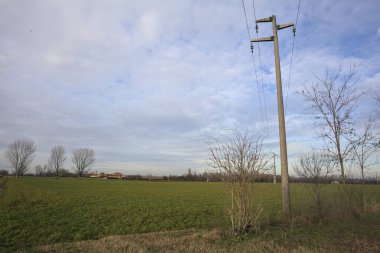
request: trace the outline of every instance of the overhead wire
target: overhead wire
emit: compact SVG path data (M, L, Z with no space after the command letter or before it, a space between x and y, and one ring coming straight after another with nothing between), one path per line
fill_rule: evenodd
M257 44L258 49L259 61L260 66L261 84L261 88L263 93L264 107L265 118L266 126L266 130L268 130L268 124L267 107L265 93L263 77L263 74L261 56L260 43ZM252 0L252 4L254 17L255 22L256 26L255 25L256 31L256 35L257 39L259 37L258 30L258 26L256 20L257 20L255 4L255 0ZM253 52L252 53L253 55Z
M262 120L264 121L264 113L265 115L265 121L266 125L265 126L266 130L268 130L268 122L267 113L266 106L267 108L266 102L264 84L263 77L263 73L261 55L260 45L258 43L258 51L260 68L261 82L261 90L260 92L260 86L257 73L256 67L256 63L253 52L253 47L251 42L251 52L252 60L254 65L254 69L256 80L257 87L259 95L260 108ZM299 0L298 5L295 25L293 29L294 36L293 37L291 55L287 88L285 104L285 115L286 113L289 90L292 72L293 64L293 60L295 44L295 33L298 25L298 21L300 9L301 0ZM245 7L244 0L242 0L242 4L244 12L246 24L247 32L250 41L251 38L246 9ZM252 0L252 4L254 17L256 25L256 34L259 38L258 30L258 26L256 22L257 19L256 14L255 0ZM262 108L261 91L263 94L264 112Z
M260 108L261 114L261 118L264 122L264 115L262 107L263 107L262 104L259 83L257 75L256 67L256 63L253 52L253 47L251 42L251 56L254 67L255 76L256 80L257 87L259 98ZM249 41L251 40L251 36L249 27L248 22L247 15L245 7L244 0L242 0L242 5L243 7L246 24L247 32Z
M287 87L286 97L285 102L285 113L286 115L287 108L288 96L290 84L292 71L293 59L294 50L295 44L295 33L297 29L299 13L300 12L300 8L301 0L299 0L298 5L297 14L296 19L295 26L293 29L294 36L293 37L292 46L290 62L289 73Z

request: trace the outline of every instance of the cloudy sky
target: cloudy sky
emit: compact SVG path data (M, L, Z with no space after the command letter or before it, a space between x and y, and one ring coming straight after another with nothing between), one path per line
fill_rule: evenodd
M55 145L63 145L69 157L75 148L86 147L94 149L97 161L92 170L119 171L130 174L184 174L188 168L200 172L207 169L207 141L210 136L217 136L227 129L248 130L266 135L268 147L278 153L278 135L273 43L260 44L260 57L256 46L254 52L258 79L257 83L251 55L243 8L242 0L168 0L146 1L122 0L102 1L60 0L54 1L0 0L0 151L2 155L9 144L16 139L25 137L33 139L38 148L32 168L38 164L46 164L51 148ZM308 106L297 93L303 85L309 86L328 69L334 72L341 64L346 71L350 64L360 64L357 89L369 91L361 100L356 119L358 125L371 112L379 118L379 107L371 97L374 91L380 93L380 2L376 0L323 0L319 1L301 0L294 51L291 80L288 84L293 37L291 28L279 31L280 51L286 113L286 119L290 162L301 153L321 145L313 126L314 121ZM276 15L279 24L296 21L298 1L256 0L256 17L261 18ZM244 0L251 36L256 37L252 1ZM259 37L271 36L271 24L260 24ZM6 161L1 154L0 168L9 168ZM73 166L69 158L64 166L70 170Z

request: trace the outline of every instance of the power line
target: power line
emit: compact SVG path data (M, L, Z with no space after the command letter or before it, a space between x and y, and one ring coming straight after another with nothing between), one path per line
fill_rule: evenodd
M254 67L254 69L256 80L257 88L259 96L260 109L261 113L261 118L263 122L264 120L264 116L262 106L260 90L259 85L256 68L256 63L254 58L252 42L251 45L251 56ZM246 24L247 31L248 37L249 41L251 37L250 33L250 29L249 28L247 16L245 7L244 0L242 0L242 5L243 7Z
M247 17L245 7L244 0L242 0L242 4L244 12L246 24L246 27L249 38L250 38L250 33Z
M264 105L265 118L266 126L266 130L268 130L268 124L267 107L265 93L263 78L263 72L262 68L261 53L260 46L258 43L258 50L260 67L261 83L261 88L263 93ZM256 30L256 34L257 38L259 37L258 30L258 26L256 20L257 20L255 6L255 0L252 0L252 4L254 17L255 22L256 26L255 25ZM253 55L253 52L252 53Z
M300 7L301 0L299 0L297 14L295 25L295 28L297 28L298 20L299 15Z
M255 5L255 0L252 0L253 7L254 15L256 26L257 27L256 18L257 20L256 16ZM256 29L257 29L258 28L256 28Z
M266 107L267 107L266 103L265 92L263 78L263 72L262 67L261 54L260 45L258 45L259 60L260 66L261 83L262 90L264 99L264 106L265 118L267 127L268 129L268 120ZM258 39L258 34L257 37Z
M285 104L285 113L286 115L287 107L288 97L289 89L291 78L292 70L293 60L293 56L295 44L295 33L297 28L298 20L299 15L300 7L301 0L299 0L297 14L296 18L295 27L293 28L293 32L294 34L292 44L291 57L290 62L289 75L288 79L287 88Z

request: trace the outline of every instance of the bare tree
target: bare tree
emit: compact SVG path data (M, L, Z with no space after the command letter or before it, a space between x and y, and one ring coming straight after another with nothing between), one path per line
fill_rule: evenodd
M358 165L360 169L361 174L362 182L364 185L365 177L365 171L369 166L374 165L368 163L370 158L376 151L377 146L378 144L376 138L376 137L373 131L374 125L374 123L370 117L369 119L365 124L363 132L358 138L355 142L354 148L353 151L353 157L354 163Z
M36 167L35 165L35 174L36 176L40 176L44 173L44 169L41 165L37 165Z
M50 156L48 163L54 170L56 174L56 179L58 180L59 173L59 169L61 168L64 163L65 159L66 161L65 151L64 147L60 145L59 145L52 148Z
M33 141L29 139L19 139L9 145L7 150L5 154L5 157L14 169L16 177L23 175L27 170L29 165L32 163L36 149L36 147Z
M93 150L88 148L81 148L74 150L73 154L72 161L75 165L78 172L79 177L81 178L88 167L92 165L95 161L95 154Z
M229 131L227 135L222 139L213 138L213 141L208 145L209 153L209 165L214 168L219 169L222 173L224 181L229 189L231 200L231 204L228 210L233 230L240 233L246 231L256 223L259 215L262 210L258 210L258 213L254 214L254 205L253 186L257 175L265 170L270 157L263 151L263 138L250 136L247 131L244 135L237 131Z
M294 169L298 177L303 177L309 183L316 185L326 182L326 179L333 173L335 166L334 159L329 155L325 153L321 152L315 152L311 153L305 154L299 157L299 163L294 166Z
M324 79L317 77L318 82L309 88L305 87L300 94L304 97L306 101L311 102L311 108L315 110L318 114L317 119L321 128L319 135L323 140L329 153L335 157L339 164L340 168L341 180L345 185L345 170L344 166L345 160L352 150L354 145L351 141L354 132L352 114L362 93L358 93L354 86L357 81L353 79L357 71L357 67L353 66L347 74L343 74L341 68L334 74L330 74L327 70Z
M321 188L323 185L323 183L326 183L327 179L333 173L336 164L330 155L322 152L308 153L310 154L301 155L299 158L298 164L294 165L294 170L297 176L304 178L309 183L311 187L307 187L312 197L313 202L316 210L317 210L320 220L323 216L322 211Z

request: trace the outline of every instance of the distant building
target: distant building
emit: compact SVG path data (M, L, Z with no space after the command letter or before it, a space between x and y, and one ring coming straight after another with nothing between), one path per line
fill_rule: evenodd
M106 178L109 179L123 179L124 177L124 175L123 174L119 172L114 172L116 173L106 174Z
M96 171L91 173L88 175L92 178L98 178L102 177L102 173L99 173Z

